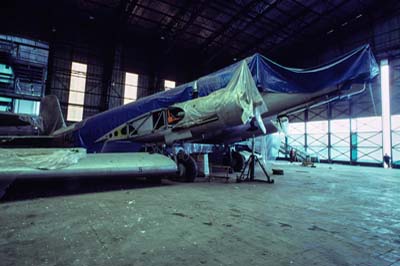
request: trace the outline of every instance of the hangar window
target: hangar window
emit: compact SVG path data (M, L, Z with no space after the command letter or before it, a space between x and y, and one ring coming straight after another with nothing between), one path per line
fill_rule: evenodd
M338 161L350 161L350 140L349 142L350 134L350 119L336 119L330 121L331 133L331 160Z
M87 72L87 65L82 63L72 62L71 74L68 105L67 118L68 121L78 121L82 120L83 116L83 109L85 93L86 78Z
M139 78L138 74L126 72L125 75L124 94L124 100L123 104L125 104L136 101L137 97L138 85L138 78Z
M32 115L39 115L40 102L39 101L35 101L19 99L15 99L14 104L14 112L16 113Z
M11 98L1 97L0 98L0 111L6 112L10 112L12 109L13 102Z
M305 123L303 122L297 122L295 123L289 123L289 125L288 144L292 147L298 150L303 151L304 151L305 137Z
M353 148L351 152L353 162L354 161L363 162L378 163L382 162L382 118L379 116L375 116L372 117L355 118L351 120L351 144Z
M395 165L398 167L400 164L400 115L392 115L391 119L392 131L392 159L393 165Z
M307 122L307 152L311 155L316 156L320 159L328 159L328 121L317 121Z
M174 81L168 80L164 80L164 88L166 91L171 89L174 88L175 88L176 84L176 82Z

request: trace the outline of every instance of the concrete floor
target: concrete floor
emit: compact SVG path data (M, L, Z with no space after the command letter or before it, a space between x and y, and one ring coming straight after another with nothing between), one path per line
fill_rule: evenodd
M8 194L0 205L0 265L206 265L347 265L400 266L400 170L332 165L319 165L315 168L307 168L284 163L279 166L286 171L284 176L274 176L276 183L272 185L260 183L225 183L219 180L210 183L202 181L190 184L166 182L161 186L152 186L139 182L132 182L125 179L88 181L20 181L11 187Z

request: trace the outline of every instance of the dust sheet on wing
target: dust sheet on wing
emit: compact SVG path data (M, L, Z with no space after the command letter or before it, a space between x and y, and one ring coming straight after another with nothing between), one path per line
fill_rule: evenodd
M33 169L36 170L51 170L64 168L78 163L80 159L86 157L86 150L81 148L65 149L48 148L46 149L37 149L30 148L26 149L0 149L0 167L2 171L13 170L21 173L24 171ZM0 199L4 196L8 187L12 184L19 174L11 174L6 177L0 178Z
M21 170L29 168L30 169L51 170L64 168L78 163L80 159L86 157L86 150L81 148L61 149L54 148L40 149L35 149L0 149L0 167L3 169L21 169Z
M179 122L179 126L190 126L208 119L216 115L223 115L222 113L228 110L241 110L240 117L241 122L244 124L250 121L254 117L267 111L267 107L264 102L261 95L256 86L247 64L243 59L242 63L237 68L228 84L225 88L215 91L207 96L199 98L189 101L173 105L180 108L186 112L183 120Z

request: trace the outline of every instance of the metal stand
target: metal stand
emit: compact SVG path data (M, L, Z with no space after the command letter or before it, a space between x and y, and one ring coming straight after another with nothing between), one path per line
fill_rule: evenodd
M274 182L274 180L270 178L264 166L257 157L254 152L255 145L254 141L254 137L253 135L252 142L252 153L249 158L245 163L244 167L240 174L237 178L236 182L263 182L271 184L275 183ZM256 162L260 166L263 171L264 174L267 178L267 180L260 179L256 179L254 178L255 168Z

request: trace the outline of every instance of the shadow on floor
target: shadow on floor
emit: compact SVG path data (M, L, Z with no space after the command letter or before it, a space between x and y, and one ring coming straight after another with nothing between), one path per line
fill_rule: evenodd
M53 179L49 178L43 179L19 179L14 181L6 190L4 196L0 198L0 202L5 202L25 200L37 198L50 197L91 193L103 192L117 190L122 190L139 189L152 187L173 185L173 182L165 179L160 183L155 183L155 182L140 178L122 177L113 177L111 178L61 178Z

